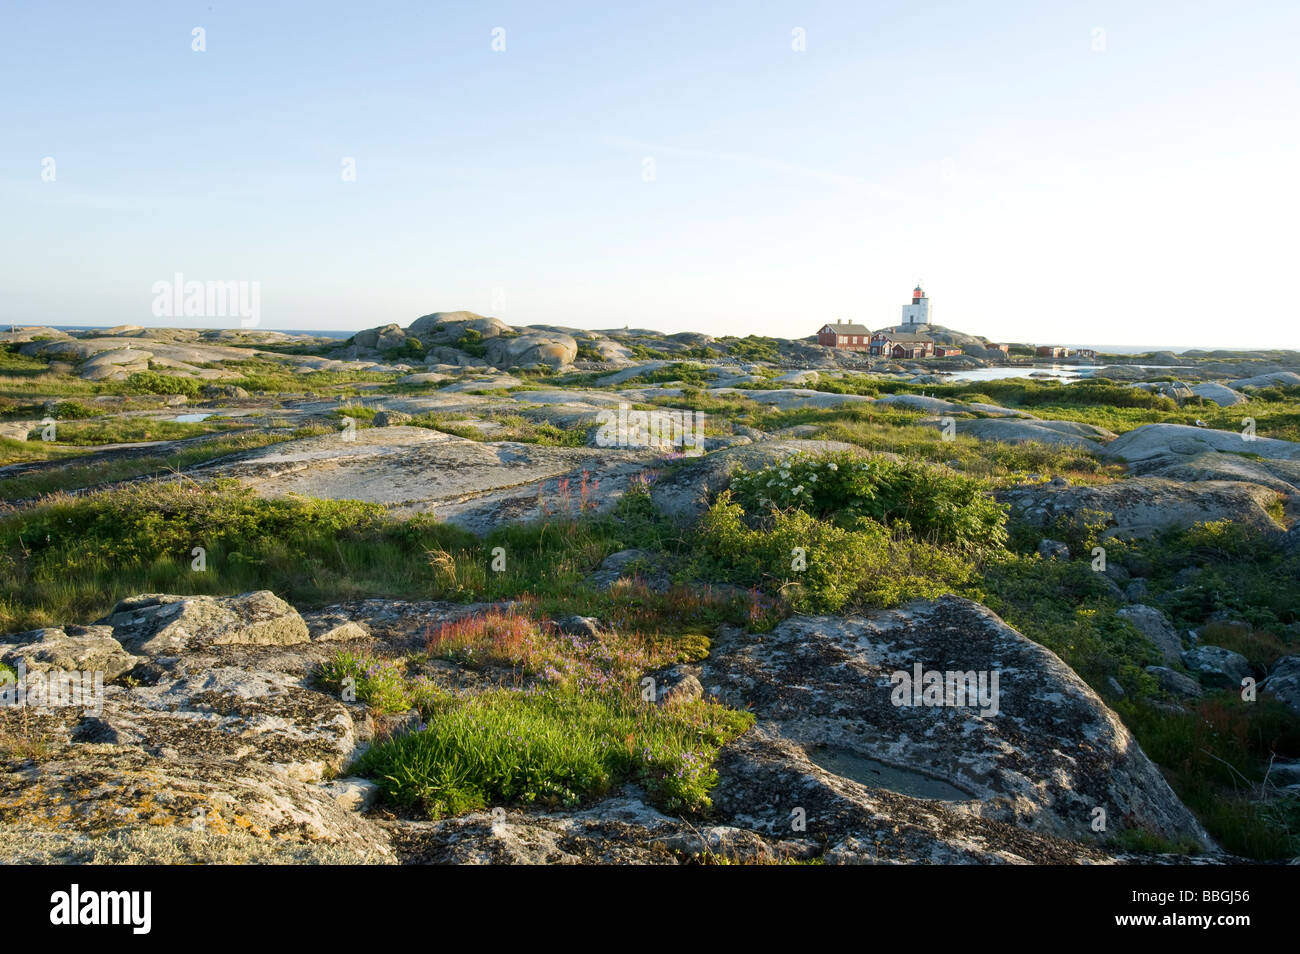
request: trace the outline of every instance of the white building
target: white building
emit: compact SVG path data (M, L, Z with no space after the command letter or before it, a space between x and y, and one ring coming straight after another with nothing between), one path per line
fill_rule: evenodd
M925 295L919 283L914 289L911 303L902 306L902 325L922 325L931 323L930 301Z

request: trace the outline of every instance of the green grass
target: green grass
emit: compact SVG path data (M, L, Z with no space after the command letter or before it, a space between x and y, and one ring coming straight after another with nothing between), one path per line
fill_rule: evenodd
M1214 429L1241 431L1243 417L1254 417L1258 436L1295 441L1300 440L1300 414L1295 397L1283 389L1265 389L1246 405L1222 407L1198 398L1179 406L1174 400L1120 383L1086 379L1069 384L1023 378L934 384L913 384L892 379L859 375L836 377L825 376L806 387L827 392L859 394L872 397L894 393L921 393L949 400L972 403L991 403L1026 411L1042 419L1072 420L1121 433L1151 422L1194 425L1199 418Z
M76 497L54 496L34 506L0 516L0 632L102 617L120 598L144 592L229 594L267 588L297 605L311 606L364 597L443 599L470 602L534 596L549 613L604 613L627 622L663 617L665 630L699 621L745 622L770 611L736 596L714 600L691 586L670 594L627 593L617 597L588 589L583 580L609 553L641 545L653 549L675 545L674 530L653 514L644 495L630 494L614 513L598 516L562 512L534 525L506 525L483 539L425 516L397 520L375 504L294 497L266 500L251 495L235 480L221 479L203 483L166 481L135 484ZM207 551L206 572L191 571L191 550L200 545ZM505 550L505 570L492 570L495 548Z
M1022 633L1055 652L1116 709L1145 752L1163 768L1177 794L1227 850L1255 859L1288 858L1300 850L1300 800L1260 789L1268 758L1300 758L1300 717L1265 696L1246 704L1234 692L1210 692L1198 701L1177 700L1186 711L1171 710L1144 666L1164 663L1154 647L1114 614L1123 604L1090 568L1090 557L1068 561L1044 560L1031 553L1013 552L986 564L977 588L965 594L982 601ZM1270 541L1241 527L1226 523L1201 525L1131 544L1107 544L1108 558L1145 577L1151 592L1145 600L1166 610L1179 630L1201 626L1212 612L1227 610L1244 618L1241 624L1212 624L1202 629L1202 642L1243 653L1259 678L1279 656L1300 651L1300 557L1287 555ZM1179 585L1174 577L1191 566L1201 571L1191 585ZM1013 535L1013 545L1033 545L1042 532ZM1071 544L1083 555L1093 528ZM1108 685L1112 677L1123 687L1125 697L1117 699Z
M1045 532L1013 523L1005 543L987 538L969 552L935 531L947 521L943 509L1035 475L1097 484L1119 478L1123 470L1083 452L1042 445L945 440L913 411L864 405L783 411L692 387L655 404L707 411L713 433L741 423L767 430L812 424L814 435L906 458L899 471L938 479L901 498L882 486L852 488L852 495L766 511L741 483L691 532L660 520L643 493L634 493L610 516L585 513L580 502L538 524L505 526L481 539L427 517L399 519L359 502L255 499L234 482L130 487L72 499L59 496L0 517L0 626L7 630L94 620L121 598L141 592L231 593L267 587L302 608L361 597L441 599L465 602L520 600L543 619L582 612L647 638L614 651L674 658L725 621L762 632L792 609L839 612L955 592L983 602L1030 638L1053 650L1111 703L1216 839L1249 858L1271 858L1298 851L1296 803L1259 790L1265 759L1298 755L1294 714L1212 691L1182 714L1172 710L1144 666L1159 661L1152 646L1114 613L1122 604L1087 563L1101 526L1085 516ZM351 674L363 702L392 712L415 705L426 729L378 744L367 767L392 801L435 814L500 803L574 804L630 779L648 787L660 805L696 811L706 804L713 745L741 728L725 710L704 709L665 721L642 704L626 680L631 666L605 672L609 693L577 692L574 681L591 674L577 652L533 633L523 648L464 637L403 659L336 659L321 680L334 684ZM1180 629L1203 626L1211 613L1227 611L1243 621L1206 627L1203 641L1242 652L1258 674L1300 644L1300 560L1237 526L1207 525L1148 541L1108 544L1109 557L1147 580L1151 596ZM1023 381L911 388L963 400L988 400L1121 430L1154 420L1200 418L1234 430L1249 412L1265 437L1286 435L1296 416L1293 394L1263 395L1245 408L1170 407L1136 396L1131 407L1107 404L1116 385L1062 387ZM158 456L92 464L73 462L0 481L6 497L28 496L191 465L202 457ZM584 580L608 553L635 546L657 553L678 582L664 594L631 584L594 592ZM516 414L493 414L502 429L480 431L461 416L431 414L415 422L475 439L581 443L582 429L563 430ZM449 696L422 679L436 653L505 682L475 701ZM255 362L244 366L246 389L355 390L367 375L317 381ZM1044 534L1069 541L1075 560L1048 562L1031 551ZM121 391L121 385L71 381L72 398ZM894 381L844 379L863 393L908 390ZM959 477L977 494L945 503L946 482ZM184 449L184 455L214 454L233 433ZM737 584L751 592L705 593L698 580ZM208 549L207 572L189 570L194 545ZM53 377L30 367L11 370L11 381ZM590 376L571 375L544 383L589 387ZM54 458L75 450L52 444L38 449ZM65 422L59 429L94 426L99 417ZM506 552L505 570L492 569L497 546ZM1194 580L1174 579L1190 566L1200 570ZM362 421L371 409L338 409ZM792 566L793 550L803 549L804 569ZM681 379L683 361L664 380ZM550 666L563 678L543 680Z
M282 433L243 431L216 435L210 440L149 454L83 463L74 458L59 466L36 469L16 476L0 479L0 499L19 500L143 477L178 472L224 456L280 442L325 432L320 426Z
M63 374L48 373L30 374L11 373L0 374L0 396L20 399L47 398L92 397L104 394L123 394L121 386L113 387L112 383L94 382Z
M491 428L481 427L463 413L431 412L415 416L407 425L429 428L476 441L512 441L550 446L581 447L586 445L587 433L585 428L562 428L549 422L534 420L519 414L493 411L486 411L474 414L477 419L499 425Z
M19 349L23 345L16 343L8 343L0 345L0 374L9 375L17 374L22 375L41 375L48 373L49 359L42 357L32 357L20 354Z
M585 693L566 690L529 694L500 689L465 698L438 695L423 706L424 728L372 747L353 769L377 779L386 798L399 805L418 808L435 817L510 803L572 806L601 795L628 779L640 783L665 812L700 812L710 807L709 791L718 781L713 761L720 746L752 725L753 716L703 701L661 709L621 692Z
M1114 705L1147 754L1163 768L1178 795L1197 815L1213 837L1229 852L1253 859L1286 859L1300 853L1300 796L1285 796L1263 788L1265 761L1274 754L1295 756L1300 753L1300 720L1278 703L1265 698L1249 704L1230 694L1217 694L1192 704L1189 715L1173 713L1142 702L1121 701Z
M129 402L129 406L124 408L122 404L111 407L100 404L90 404L77 400L67 400L55 402L48 412L46 403L20 403L14 399L0 399L0 419L9 420L41 420L49 417L59 421L82 420L107 414L115 410L130 409L139 409L158 406L158 402Z
M642 386L650 384L665 384L679 382L685 385L697 387L709 387L714 380L713 369L697 363L677 361L658 368L645 371L630 379L620 386L625 388Z
M148 417L103 417L74 423L58 423L54 443L81 446L93 446L106 444L182 440L243 426L235 421L212 418L202 422L179 422Z
M360 422L373 422L375 415L380 412L378 408L352 404L339 407L330 412L336 418L351 418Z

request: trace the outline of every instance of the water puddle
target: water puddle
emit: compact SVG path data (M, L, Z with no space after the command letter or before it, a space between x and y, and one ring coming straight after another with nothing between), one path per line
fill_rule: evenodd
M947 782L923 773L901 768L861 756L845 750L826 747L818 748L814 747L806 750L810 760L825 770L868 786L887 790L913 797L949 801L963 801L971 799L973 795Z
M214 415L210 413L190 413L177 416L173 420L178 423L196 423L201 422Z

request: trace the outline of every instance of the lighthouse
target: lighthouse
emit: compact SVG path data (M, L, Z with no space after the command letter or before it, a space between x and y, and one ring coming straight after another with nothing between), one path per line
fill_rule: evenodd
M927 325L931 323L930 303L919 282L912 291L912 299L910 304L905 304L902 308L902 324L906 326L914 326Z

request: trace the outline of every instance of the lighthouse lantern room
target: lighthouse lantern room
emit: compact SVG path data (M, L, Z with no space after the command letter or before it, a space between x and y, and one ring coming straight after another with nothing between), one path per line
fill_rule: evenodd
M910 304L905 304L902 308L902 324L914 326L931 324L930 301L926 296L919 281L912 293L912 299Z

